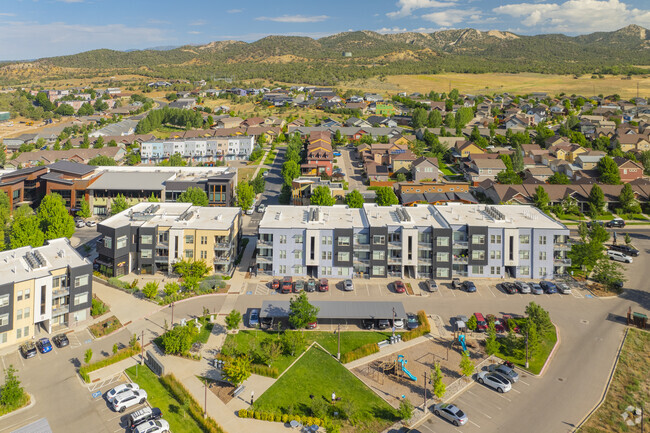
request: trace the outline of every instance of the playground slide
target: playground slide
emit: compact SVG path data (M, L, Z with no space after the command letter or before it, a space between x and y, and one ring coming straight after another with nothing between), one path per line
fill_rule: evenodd
M417 377L416 377L407 370L405 366L408 361L405 359L403 355L398 355L398 363L400 363L402 371L413 381L417 381Z
M467 348L465 342L465 335L461 334L460 336L459 334L458 340L460 343L463 349L463 351L467 351Z

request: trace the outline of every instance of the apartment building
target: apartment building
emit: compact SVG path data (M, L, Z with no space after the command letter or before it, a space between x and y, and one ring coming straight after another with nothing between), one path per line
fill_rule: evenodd
M92 264L78 254L70 244L68 239L61 238L48 241L46 245L36 248L26 247L0 252L0 262L2 270L2 276L0 284L0 349L13 344L22 342L43 333L52 333L90 318L90 311L92 296Z
M255 144L255 136L226 136L222 137L214 136L216 137L202 138L146 141L142 143L140 151L141 157L143 163L152 163L159 162L166 159L175 154L179 154L184 158L190 159L195 162L206 162L218 160L225 160L248 159L254 148Z
M237 207L200 207L185 203L140 203L103 221L96 227L103 236L97 243L99 271L109 276L120 276L133 272L137 274L152 274L156 272L169 272L175 262L185 259L205 261L215 274L229 275L233 270L241 239L241 209Z
M374 204L365 204L362 209L351 209L346 206L316 207L269 206L260 222L257 261L258 272L278 276L351 278L356 277L383 277L434 278L447 279L458 276L499 278L507 275L519 278L548 278L565 273L571 261L567 258L569 230L534 207L530 206L492 206L471 204L449 203L445 205L426 205L381 207Z

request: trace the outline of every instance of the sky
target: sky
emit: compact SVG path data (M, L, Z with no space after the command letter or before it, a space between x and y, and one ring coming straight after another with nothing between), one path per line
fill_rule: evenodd
M521 2L509 0L332 0L325 1L301 0L182 0L0 0L0 60L32 59L62 55L103 48L121 50L206 43L216 40L239 40L251 42L269 35L297 35L317 38L352 30L369 30L385 33L412 31L428 33L439 30L470 27L480 30L500 30L523 34L560 33L572 35L615 30L630 24L637 24L650 29L650 2L642 0L530 0Z

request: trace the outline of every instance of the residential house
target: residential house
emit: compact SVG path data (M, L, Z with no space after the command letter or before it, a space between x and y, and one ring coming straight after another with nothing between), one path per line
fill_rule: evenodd
M245 128L252 127L258 127L264 124L264 118L260 117L251 117L241 122L240 126L247 127Z
M438 182L440 174L438 163L438 159L433 157L426 157L422 156L414 161L411 166L411 177L414 182L421 182L426 180Z
M644 175L644 167L641 163L637 162L621 157L615 157L614 160L618 166L620 176L622 183L627 183L636 179L642 178Z
M467 180L475 184L487 179L495 179L498 174L506 169L505 165L499 157L494 159L472 159L465 164L465 176Z
M397 127L397 122L388 117L376 115L372 115L367 118L367 122L371 125L368 126L378 126L382 127L383 126L393 128Z
M320 175L325 174L331 177L332 173L333 150L331 143L331 135L327 132L324 131L320 132L313 132L310 136L304 163L300 167L303 175Z
M345 122L345 126L352 127L372 127L373 125L369 122L365 120L354 117L349 117Z
M171 102L167 105L171 108L188 109L188 110L193 108L197 105L196 103L196 99L192 98L180 98L176 100Z
M402 173L406 175L407 174L411 173L412 167L413 162L419 158L411 151L407 149L403 152L395 153L389 155L390 163L392 170L394 174Z
M567 143L565 142L561 144L556 144L548 148L550 154L560 159L573 163L577 157L579 155L587 152L587 149L577 144L573 143Z
M550 167L544 166L536 166L534 167L528 168L524 170L525 177L529 176L540 181L545 182L555 173Z
M604 151L591 151L582 153L575 158L575 163L580 169L584 170L588 170L595 169L600 159L606 155Z
M373 181L377 181L382 182L389 181L390 174L388 166L378 164L374 162L368 162L365 166L368 179L372 182Z
M384 100L383 96L380 95L375 93L367 93L364 95L364 99L368 102L381 102Z
M344 190L343 183L330 180L322 180L320 176L302 176L292 180L292 204L298 206L310 205L310 198L316 188L320 186L324 186L329 188L332 196L342 201L344 199L346 191Z
M138 120L126 119L119 122L112 124L110 124L98 130L92 132L88 134L89 137L112 136L123 136L134 135Z
M453 154L458 158L467 158L471 155L478 154L484 154L485 150L478 146L473 142L465 140L461 142L456 142L455 148Z
M634 151L641 152L648 150L650 150L650 137L646 134L636 134L632 133L628 134L617 135L612 138L612 146L615 146L617 142L620 143L621 150L624 152Z
M223 118L222 118L217 121L216 128L235 128L239 127L242 123L243 121L244 120L238 117L225 117Z

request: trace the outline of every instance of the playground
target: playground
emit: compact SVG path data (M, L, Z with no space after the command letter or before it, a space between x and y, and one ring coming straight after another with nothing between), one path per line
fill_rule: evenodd
M422 404L424 396L423 389L425 371L429 382L435 363L439 362L443 377L443 382L448 385L461 377L460 366L462 346L456 339L452 346L450 340L431 337L429 340L401 351L378 359L354 369L353 373L396 408L403 395L416 405ZM484 348L478 344L475 340L468 338L466 342L472 360L476 365L485 358ZM433 397L431 384L426 397L431 401Z

